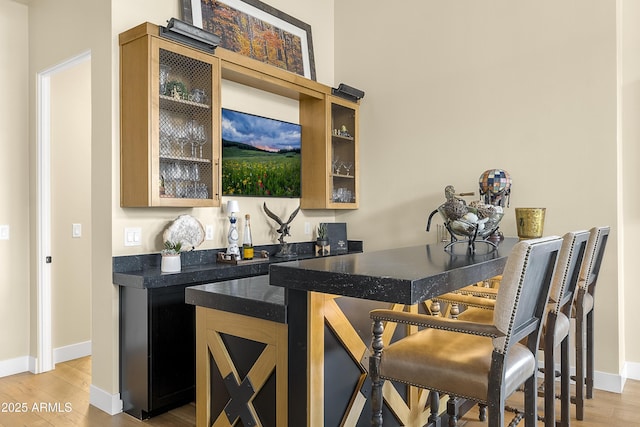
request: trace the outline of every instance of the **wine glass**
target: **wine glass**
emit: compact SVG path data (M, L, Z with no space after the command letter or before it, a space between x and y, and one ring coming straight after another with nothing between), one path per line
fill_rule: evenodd
M339 162L339 156L338 158L337 156L333 158L332 163L332 170L334 174L338 174L339 168L338 164Z
M199 146L200 150L199 151L199 157L203 159L203 147L206 143L206 134L204 125L200 124L196 126L194 133L194 138L195 144Z
M189 135L187 126L186 124L181 126L177 126L175 134L176 142L180 147L181 151L181 156L185 158L184 147L184 146L190 142L189 139Z
M353 162L347 162L343 163L343 166L346 171L346 175L349 176L350 176L350 171L353 166Z
M196 134L197 128L199 125L196 120L189 120L186 125L186 130L188 137L189 141L191 144L191 157L196 157L195 152L196 152L195 148L196 142Z

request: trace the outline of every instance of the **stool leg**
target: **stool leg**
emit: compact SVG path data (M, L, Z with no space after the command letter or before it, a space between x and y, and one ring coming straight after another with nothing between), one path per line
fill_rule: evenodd
M487 415L487 405L483 404L480 404L478 405L479 409L479 415L478 417L479 421L486 421Z
M584 342L584 324L585 320L582 314L582 310L578 308L578 312L576 316L576 345L575 349L576 353L576 367L575 382L576 394L575 398L576 412L576 417L579 421L584 419L584 389L585 385L584 370L585 349Z
M434 391L430 391L428 397L430 404L430 415L427 420L429 421L428 426L441 427L441 418L439 414L439 410L440 394Z
M555 328L555 320L551 314L547 320L547 332L544 337L544 411L545 427L555 427L555 378L554 355L554 336L553 332Z
M587 321L586 330L586 379L585 383L586 387L586 398L590 400L593 396L594 374L594 308L586 316Z
M372 328L373 336L372 345L373 353L370 358L369 363L369 372L372 386L371 389L371 426L376 427L382 427L383 423L382 408L383 410L383 400L382 389L384 381L380 376L380 364L383 345L382 335L384 330L383 323L379 320L375 320Z
M561 383L560 388L561 410L561 427L570 427L570 389L569 342L570 340L568 335L560 344L561 352Z

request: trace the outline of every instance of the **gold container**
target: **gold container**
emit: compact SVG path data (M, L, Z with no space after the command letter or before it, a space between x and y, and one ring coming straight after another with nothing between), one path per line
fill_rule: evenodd
M516 224L518 237L522 240L527 239L532 239L542 237L545 217L546 208L515 208Z

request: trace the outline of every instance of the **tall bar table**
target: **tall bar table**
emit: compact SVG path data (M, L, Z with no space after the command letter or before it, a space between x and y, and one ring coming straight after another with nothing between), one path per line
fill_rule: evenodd
M494 249L486 243L476 243L476 253L470 253L464 243L453 245L452 251L444 251L444 244L433 244L282 263L270 266L269 285L284 287L288 329L288 426L368 426L370 415L369 395L370 383L367 376L371 325L368 312L375 308L390 308L415 312L426 311L424 304L431 298L501 274L513 245L519 240L507 237ZM426 408L427 394L412 387L395 385L385 390L385 423L396 425L422 426L427 422L428 412ZM405 329L390 330L394 340L414 331L415 326Z

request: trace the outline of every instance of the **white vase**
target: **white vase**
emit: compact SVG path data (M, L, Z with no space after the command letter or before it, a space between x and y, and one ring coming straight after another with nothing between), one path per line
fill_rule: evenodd
M174 255L162 255L161 264L161 272L181 272L181 261L180 254L176 254Z

